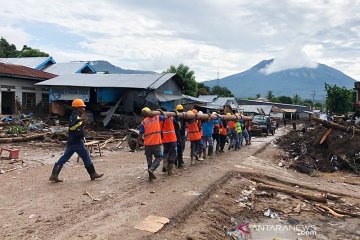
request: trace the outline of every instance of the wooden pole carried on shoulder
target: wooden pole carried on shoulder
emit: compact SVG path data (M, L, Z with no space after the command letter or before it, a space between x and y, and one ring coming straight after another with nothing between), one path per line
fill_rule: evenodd
M171 112L163 112L164 115L168 117L173 117L177 116L182 119L191 119L210 120L215 120L219 118L222 120L227 120L234 121L242 119L246 121L252 120L252 118L248 116L227 115L207 114L192 113L184 112L177 112L179 113ZM142 111L141 113L143 116L150 117L163 114L159 111Z

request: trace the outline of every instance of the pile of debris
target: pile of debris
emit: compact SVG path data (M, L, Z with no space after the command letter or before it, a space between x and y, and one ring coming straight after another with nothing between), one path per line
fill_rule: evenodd
M315 171L332 172L338 170L351 170L358 174L360 173L360 134L357 134L357 130L349 133L340 129L331 128L320 125L315 125L315 126L302 131L294 131L290 132L286 135L278 140L277 143L288 155L292 160L291 166L301 172L311 174Z

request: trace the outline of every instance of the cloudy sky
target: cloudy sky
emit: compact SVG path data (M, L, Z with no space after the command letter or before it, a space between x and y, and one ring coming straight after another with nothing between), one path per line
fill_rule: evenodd
M195 71L197 81L216 79L219 71L220 78L246 70L264 59L277 58L267 71L274 72L284 69L305 66L314 67L316 62L323 63L335 68L360 81L360 0L354 0L236 0L112 0L103 1L87 0L64 0L60 1L38 0L0 0L0 34L19 48L25 44L48 52L58 62L74 60L106 60L120 67L130 69L150 70L161 72L165 70L171 65L185 64Z

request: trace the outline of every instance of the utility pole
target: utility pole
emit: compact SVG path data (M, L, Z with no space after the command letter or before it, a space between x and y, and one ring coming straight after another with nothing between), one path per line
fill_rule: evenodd
M312 97L312 101L313 105L312 110L316 109L315 108L315 101L314 103L315 99L316 93L314 89L311 95Z
M220 85L219 80L219 64L218 62L218 66L217 77L217 85L220 86L219 83Z

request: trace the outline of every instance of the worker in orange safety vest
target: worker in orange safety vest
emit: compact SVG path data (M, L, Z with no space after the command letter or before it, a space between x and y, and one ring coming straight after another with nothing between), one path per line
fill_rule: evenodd
M164 121L166 117L162 115L158 115L151 117L146 117L141 123L139 127L139 134L138 143L140 142L142 137L144 137L145 152L148 168L149 178L149 182L157 178L154 173L157 168L162 160L163 156L162 155L161 146L162 142L161 137L161 126L160 121ZM152 111L148 107L144 107L141 111ZM156 158L153 160L153 156Z

